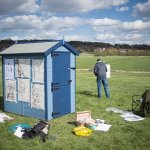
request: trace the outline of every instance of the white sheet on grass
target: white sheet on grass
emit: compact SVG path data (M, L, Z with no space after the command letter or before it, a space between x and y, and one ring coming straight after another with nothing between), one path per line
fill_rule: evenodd
M0 123L5 123L5 120L11 120L15 118L12 118L3 113L0 113Z
M97 127L93 130L102 131L108 131L111 126L112 125L101 123L97 125Z
M113 112L121 114L120 116L123 118L125 119L123 120L130 121L138 121L146 119L144 118L134 114L133 112L119 109L114 107L110 107L105 109L107 110L105 111L113 111Z

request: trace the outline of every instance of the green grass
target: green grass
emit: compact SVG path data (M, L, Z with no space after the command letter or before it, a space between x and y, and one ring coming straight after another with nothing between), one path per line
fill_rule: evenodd
M101 57L102 60L106 62L106 63L111 65L111 68L114 72L114 70L118 70L135 71L150 71L150 66L149 68L150 62L150 56L108 56L104 57ZM80 69L92 69L96 61L96 59L99 57L95 57L92 55L87 55L85 54L79 57L77 57L77 68Z
M17 138L7 130L12 125L16 123L28 123L33 126L38 120L33 118L27 117L23 117L18 115L6 113L15 119L11 121L6 121L6 123L0 125L0 149L3 150L56 150L142 150L149 150L150 146L150 118L146 118L142 121L136 122L128 122L124 120L119 115L112 112L107 112L105 108L111 107L115 107L127 110L131 110L131 99L132 95L137 94L142 94L146 88L150 88L150 66L149 57L120 57L114 56L112 57L104 57L103 59L107 62L111 64L111 68L113 68L113 71L109 80L109 85L111 94L111 98L106 101L103 90L103 97L101 101L97 99L97 95L96 82L93 73L86 70L77 70L76 105L76 111L89 110L89 108L92 112L92 117L95 119L104 119L106 123L113 125L108 132L95 131L88 137L79 137L73 134L71 130L75 127L74 125L75 117L75 113L71 114L49 121L51 126L49 132L49 138L46 143L42 143L39 138L31 140L25 140ZM92 65L96 62L96 57L89 55L82 55L77 58L77 68L92 68ZM125 72L121 71L121 73L115 70L124 70ZM2 106L1 105L0 109L2 113ZM141 59L142 63L143 64L139 63ZM133 71L140 71L138 72L131 72ZM2 96L1 101L2 103Z

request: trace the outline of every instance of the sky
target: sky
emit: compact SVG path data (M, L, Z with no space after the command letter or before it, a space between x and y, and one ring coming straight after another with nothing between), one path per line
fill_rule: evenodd
M33 39L53 39L60 40L64 38L67 41L82 41L99 42L103 42L113 44L146 44L150 45L150 0L0 0L0 40L11 38L12 40Z

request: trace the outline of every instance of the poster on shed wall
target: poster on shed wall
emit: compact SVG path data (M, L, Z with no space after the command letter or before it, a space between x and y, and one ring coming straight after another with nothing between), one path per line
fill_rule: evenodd
M29 102L30 100L30 80L28 79L22 79L18 78L18 100L20 101Z
M16 73L16 76L19 77L23 77L30 78L30 59L16 59L15 62L16 66L15 64L16 67L15 68L16 72L15 70Z
M43 83L44 81L44 59L33 59L32 62L32 78L33 82L38 82Z
M32 84L31 95L31 107L33 107L39 109L45 109L44 104L44 85L42 84Z
M16 80L5 80L5 93L6 101L16 102Z
M14 59L5 59L4 63L5 65L5 79L14 79Z

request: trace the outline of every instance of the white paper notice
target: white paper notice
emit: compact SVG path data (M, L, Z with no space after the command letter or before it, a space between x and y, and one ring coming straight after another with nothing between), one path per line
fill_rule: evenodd
M33 82L38 82L43 83L44 81L44 59L33 59L32 62L32 76Z
M19 77L23 77L30 78L30 59L17 59L15 60L16 66L16 76Z
M16 81L14 80L5 80L5 85L6 91L5 95L6 93L6 101L9 101L16 102Z
M33 107L39 109L44 109L44 85L38 84L32 84L32 90L31 103L31 107Z
M5 65L5 79L14 79L14 59L5 59L4 63Z
M28 79L19 79L18 77L18 100L21 101L29 102L30 100L30 80Z

